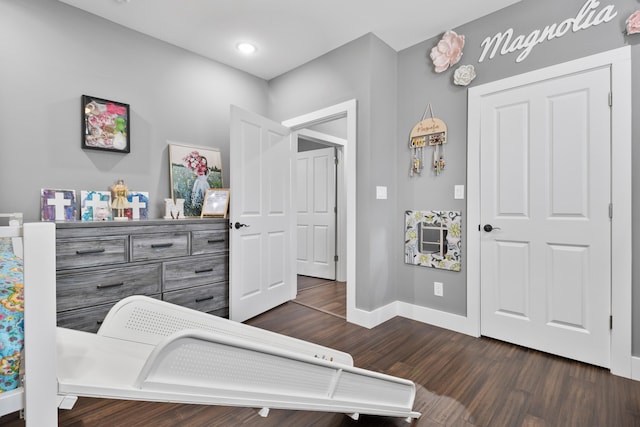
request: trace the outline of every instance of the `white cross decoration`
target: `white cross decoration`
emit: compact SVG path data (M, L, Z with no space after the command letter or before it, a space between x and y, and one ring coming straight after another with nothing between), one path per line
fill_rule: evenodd
M47 206L55 206L55 220L65 220L65 206L71 206L71 200L64 198L64 192L55 192L55 197L53 198L47 199Z
M95 208L102 207L105 203L105 202L101 200L101 195L98 193L95 193L91 194L91 199L87 198L85 201L85 205L86 207L90 207L94 210L92 211L95 212Z
M145 202L141 202L140 200L140 196L133 196L132 195L130 208L132 209L132 219L140 219L140 210L143 209L147 208L147 204Z

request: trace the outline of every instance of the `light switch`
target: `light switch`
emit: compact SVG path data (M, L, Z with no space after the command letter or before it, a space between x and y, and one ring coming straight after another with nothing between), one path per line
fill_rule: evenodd
M385 186L377 186L376 189L376 198L379 199L387 199L387 187Z
M464 185L455 185L454 188L454 199L464 199Z

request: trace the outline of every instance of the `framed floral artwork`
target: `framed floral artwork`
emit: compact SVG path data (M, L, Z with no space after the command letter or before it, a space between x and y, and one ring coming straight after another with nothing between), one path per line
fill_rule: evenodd
M82 148L87 149L108 151L122 153L130 153L130 128L129 105L122 103L94 97L86 95L82 95Z
M200 217L206 192L209 188L223 188L221 153L215 148L169 143L169 155L171 190L171 196L172 200L183 199L184 217Z

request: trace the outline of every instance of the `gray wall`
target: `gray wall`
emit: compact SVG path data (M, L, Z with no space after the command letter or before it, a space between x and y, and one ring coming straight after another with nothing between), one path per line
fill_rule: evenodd
M357 154L357 213L358 217L357 240L357 283L356 306L365 310L372 310L396 300L396 284L397 266L401 253L394 249L394 244L400 237L397 219L395 178L397 166L394 137L396 126L396 52L373 35L366 35L311 62L274 79L269 82L269 117L278 120L284 120L354 98L358 101ZM375 200L375 186L388 186L389 200Z
M22 211L28 220L38 220L40 188L106 189L121 177L134 190L151 192L153 218L163 215L162 200L170 195L166 140L221 148L224 168L228 166L229 104L233 104L280 121L354 98L358 101L357 213L358 217L357 306L367 311L397 300L458 314L466 313L466 285L464 274L404 265L403 258L403 210L411 209L466 210L466 201L453 200L453 185L466 183L466 89L451 84L453 69L437 75L427 54L440 38L436 37L397 53L373 35L364 36L269 82L144 36L52 0L0 0L0 82L0 212ZM520 35L576 15L584 0L526 0L454 30L467 37L462 64L475 64L478 75L472 86L630 44L632 49L634 71L640 68L640 35L624 36L624 21L640 4L634 0L608 0L600 5L615 4L619 14L613 22L584 30L538 45L524 62L516 63L512 54L478 64L481 40L511 26ZM130 103L132 119L132 152L127 155L89 151L80 149L80 96L84 94ZM447 168L441 177L409 178L408 134L430 101L436 114L448 123ZM640 270L634 266L634 313L640 313ZM633 117L640 111L639 74L633 73ZM640 355L640 314L633 315L634 353ZM374 199L376 185L388 186L388 201ZM433 297L433 281L445 282L445 297ZM640 120L633 120L633 137L636 142L640 135ZM633 201L634 219L639 217L640 199ZM632 233L636 253L640 234L636 226ZM640 188L639 173L632 176L633 189ZM634 147L633 162L640 160L639 150Z
M480 44L486 37L513 27L515 35L527 35L532 31L577 15L585 0L524 0L519 3L453 30L466 36L463 58L456 66L440 74L434 72L429 53L440 37L423 42L398 53L398 123L397 140L404 143L398 145L399 172L398 177L398 210L411 209L453 209L466 211L466 201L453 200L453 184L466 184L466 151L467 89L452 84L453 71L458 65L471 64L475 66L478 76L469 87L631 44L632 48L633 86L633 117L637 117L640 110L640 75L637 71L640 64L640 35L626 36L623 32L625 19L634 11L640 8L640 4L635 0L600 1L600 8L613 3L619 13L613 21L573 33L569 32L564 37L545 42L537 46L523 62L515 63L516 53L478 62L482 51ZM466 290L464 248L463 240L463 271L459 273L449 272L400 264L398 270L398 299L418 305L460 314L466 314ZM411 129L421 117L428 101L432 103L436 116L448 123L449 143L446 148L448 169L439 178L432 175L409 179L403 166L408 163L410 153L405 143ZM640 354L640 298L639 267L633 267L634 306L634 354ZM433 281L444 281L444 298L433 297ZM633 141L640 139L640 121L633 120ZM640 188L639 174L633 174L632 180L634 191ZM640 200L633 200L634 218L640 219L638 207ZM640 158L639 150L634 145L633 152L634 163ZM633 227L633 241L638 242L638 227ZM395 251L401 251L401 243L397 242ZM476 225L463 223L464 229ZM638 243L634 244L634 251L638 255Z
M0 175L0 212L19 211L24 213L27 220L40 220L39 194L41 187L79 190L106 190L122 177L131 190L149 191L152 203L150 216L155 218L164 215L164 199L170 195L167 140L221 149L224 169L228 168L229 105L234 104L265 115L267 103L267 82L261 79L190 53L52 0L0 0ZM84 94L129 103L131 118L131 153L127 155L81 149L80 97ZM227 185L229 174L225 169L224 180Z

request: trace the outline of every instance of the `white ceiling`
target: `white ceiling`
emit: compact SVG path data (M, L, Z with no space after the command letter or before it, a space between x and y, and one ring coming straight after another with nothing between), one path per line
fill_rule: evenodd
M143 33L268 80L307 62L370 32L384 41L395 50L399 51L451 29L505 7L521 0L275 0L59 0L65 3ZM258 51L250 57L239 54L234 47L241 41L247 41L257 45Z

